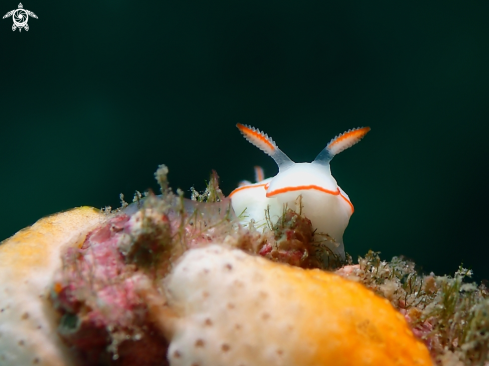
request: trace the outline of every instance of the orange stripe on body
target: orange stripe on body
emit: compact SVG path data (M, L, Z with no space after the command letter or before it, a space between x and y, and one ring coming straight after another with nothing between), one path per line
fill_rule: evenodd
M239 187L234 190L230 193L228 197L230 197L236 193L243 190L248 189L260 187L265 187L265 190L267 185L268 184L260 184L258 185L251 185Z
M335 191L328 190L319 186L313 185L308 185L306 186L287 187L279 189L278 189L271 192L267 192L266 196L268 197L272 197L278 194L295 191L302 190L316 190L324 193L333 195L337 196L338 195L342 197L350 206L353 214L354 208L352 204L349 200L349 199L342 195L339 189Z
M354 212L354 207L353 205L348 198L347 198L340 193L340 195L349 205L352 211L352 215Z
M251 138L253 138L257 139L267 145L267 147L271 149L271 151L275 151L275 146L262 134L258 131L254 131L246 126L243 125L238 123L237 126L240 131L244 134Z
M305 185L303 186L287 187L275 190L271 192L267 192L267 197L271 197L278 194L294 191L301 190L309 190L311 189L321 191L321 192L333 195L339 195L340 193L339 189L336 190L338 191L331 191L316 185Z
M350 139L360 139L364 137L370 130L370 127L364 127L359 129L358 129L351 131L350 131L339 136L333 141L327 147L331 147L345 140Z

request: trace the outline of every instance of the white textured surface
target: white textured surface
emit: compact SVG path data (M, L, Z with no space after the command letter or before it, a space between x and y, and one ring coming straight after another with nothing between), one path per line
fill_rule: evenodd
M57 315L48 300L48 291L54 272L60 267L62 250L67 247L76 245L82 241L87 233L103 220L104 216L92 208L84 207L44 218L0 244L0 366L25 366L29 365L60 366L74 365L67 348L57 335Z
M404 317L392 307L389 301L376 295L361 284L347 280L332 273L316 270L306 270L277 263L233 249L215 245L189 250L175 267L166 282L168 305L181 317L175 325L169 316L169 324L173 326L168 356L171 366L322 366L326 365L343 366L396 366L432 365L427 348L414 337Z
M289 296L293 296L286 285L281 288L272 287L276 283L274 271L264 270L263 266L269 267L265 259L251 256L239 250L231 250L221 246L213 245L208 247L189 251L175 268L167 283L167 290L171 305L181 312L182 320L171 342L168 354L171 366L254 366L293 365L293 355L289 353L293 345L300 343L299 335L294 325L293 315L303 310L299 301L289 301ZM307 353L307 346L302 341L301 352Z

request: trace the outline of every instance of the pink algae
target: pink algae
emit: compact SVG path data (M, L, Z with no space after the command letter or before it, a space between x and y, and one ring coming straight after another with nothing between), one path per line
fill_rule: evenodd
M151 279L151 274L145 273L127 261L118 246L123 236L131 232L130 217L124 214L118 214L101 227L89 233L81 248L70 248L63 257L63 270L56 275L52 301L63 316L58 332L66 341L74 346L79 354L78 358L81 365L130 364L129 360L140 357L139 353L144 349L144 362L138 362L139 365L160 365L165 356L164 346L166 342L152 327L148 319L146 306L137 291L137 284L144 279ZM135 341L141 346L144 342L145 347L131 347Z

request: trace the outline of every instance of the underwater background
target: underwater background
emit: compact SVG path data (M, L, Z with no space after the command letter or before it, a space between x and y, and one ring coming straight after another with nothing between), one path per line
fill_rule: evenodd
M489 109L489 2L422 2L232 1L127 1L23 2L24 8L34 12L40 19L29 18L29 31L12 31L12 17L0 21L0 59L2 74L0 93L0 189L4 209L0 211L0 241L45 215L82 205L119 207L119 192L130 202L136 190L158 189L153 174L160 163L170 168L169 180L173 188L204 190L211 169L218 171L223 192L228 195L242 179L253 180L253 165L262 165L267 177L277 173L274 161L244 140L236 128L236 123L250 124L266 132L294 162L311 161L335 135L354 127L369 126L373 129L360 144L335 157L331 166L334 177L351 198L356 210L345 233L345 248L355 259L372 248L387 260L398 254L414 260L424 273L453 274L461 263L475 271L475 280L489 279L488 207ZM14 1L2 1L1 16L19 5Z

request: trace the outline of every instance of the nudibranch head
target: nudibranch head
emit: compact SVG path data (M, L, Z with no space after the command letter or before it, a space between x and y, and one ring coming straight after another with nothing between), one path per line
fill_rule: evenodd
M266 179L253 184L242 185L231 193L232 204L235 212L243 218L243 222L254 220L257 225L264 224L268 210L271 220L276 221L283 213L285 207L293 209L300 212L310 220L317 234L331 239L327 245L334 253L344 259L343 235L354 209L348 195L339 187L330 170L330 162L334 156L357 143L367 134L370 128L366 127L352 129L332 139L312 163L295 163L286 154L281 151L273 140L264 133L254 127L238 124L238 128L246 139L273 158L279 167L279 172L275 177Z

